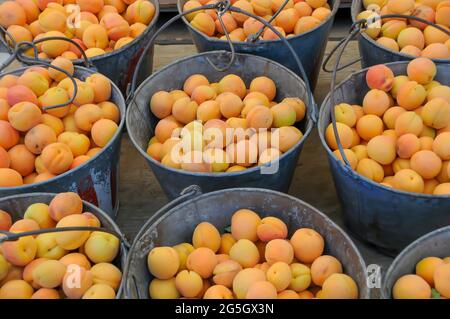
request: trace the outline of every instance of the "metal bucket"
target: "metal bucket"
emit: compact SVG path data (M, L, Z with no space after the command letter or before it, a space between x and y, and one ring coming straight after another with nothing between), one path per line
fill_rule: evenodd
M261 217L274 216L283 220L288 225L290 236L297 228L306 227L312 228L319 232L325 239L325 253L333 255L342 262L345 273L352 277L358 285L360 298L369 298L370 293L366 283L366 266L357 248L344 231L326 216L310 205L294 197L281 193L264 189L246 188L237 188L218 191L199 196L199 191L191 187L190 192L162 209L149 219L137 235L130 249L124 274L125 298L142 299L149 298L148 288L152 277L147 268L147 255L152 248L159 246L172 246L184 242L190 242L196 225L205 221L212 223L221 231L230 225L231 217L236 210L246 208L256 211Z
M316 86L320 70L321 64L325 51L330 31L333 24L335 15L340 5L340 0L330 0L329 2L332 7L332 12L330 16L326 21L315 28L307 32L287 39L290 44L298 55L304 67L312 88ZM287 48L283 46L281 40L272 40L270 41L258 41L254 43L242 42L233 42L236 52L253 54L273 60L285 66L300 75L301 74L295 61ZM183 16L183 20L187 26L191 34L193 41L199 52L222 50L230 50L228 42L217 38L209 37L203 33L192 27L187 19ZM183 12L183 6L189 0L179 0L177 5L179 13Z
M237 187L260 187L287 192L289 188L303 144L311 132L315 124L316 112L316 107L313 101L308 105L306 120L296 125L305 134L301 141L294 147L280 157L279 164L279 171L275 174L261 174L261 165L244 171L232 173L201 173L189 172L170 168L151 158L146 152L147 145L154 132L158 120L150 111L149 102L153 94L158 91L182 88L186 78L195 73L204 74L211 82L215 82L227 74L233 73L241 76L248 86L251 80L258 76L264 75L277 80L283 84L278 86L276 99L280 100L286 97L299 97L306 101L308 94L303 81L296 74L275 62L256 56L236 53L235 61L227 71L221 72L215 70L207 60L209 58L214 65L224 66L229 63L230 53L225 51L207 52L181 59L164 67L147 78L136 91L127 111L127 130L131 140L140 153L144 156L169 199L177 197L183 189L191 185L199 185L204 192L209 192L221 189Z
M415 58L404 53L396 52L392 51L385 47L379 44L365 33L361 32L358 37L358 41L361 58L361 66L364 68L379 64L383 64L391 62L404 61L409 61ZM353 0L351 7L351 12L353 23L357 20L356 18L359 13L365 10L362 0ZM434 62L438 64L446 64L450 63L450 59L433 59Z
M23 218L24 213L29 206L35 203L40 203L49 204L56 194L50 193L34 193L32 194L23 194L6 197L0 199L0 209L5 211L11 214L12 220L15 221ZM114 233L115 233L121 242L119 254L113 262L119 269L124 270L127 258L127 245L124 236L119 228L111 218L103 211L97 207L83 200L83 211L92 213L101 221L101 227ZM116 296L117 299L121 298L123 293L124 283L123 277Z
M146 0L153 3L155 7L155 13L153 19L144 32L140 36L130 43L119 49L102 55L89 58L89 60L94 65L98 72L106 76L114 83L118 86L121 91L125 94L129 82L130 83L134 73L136 65L145 47L151 38L156 28L156 23L158 19L160 10L159 0ZM143 66L140 71L139 78L139 83L146 78L146 76L152 72L153 68L153 45L144 60ZM85 62L83 59L73 60L74 65L84 66Z
M415 273L415 266L423 258L432 256L444 258L450 256L450 225L432 232L418 239L406 248L398 255L389 268L383 280L381 294L382 292L382 298L388 299L392 298L392 288L397 280L404 275Z
M343 208L344 220L346 224L354 233L364 240L384 250L389 254L396 253L421 236L433 230L448 225L450 208L450 196L438 196L410 193L389 188L374 182L360 175L336 159L327 144L324 136L326 127L331 123L330 108L330 93L323 102L320 112L318 126L320 136L323 146L327 151L332 174L337 192ZM366 84L365 77L367 68L351 75L336 87L335 94L335 100L336 104L343 102L351 104L357 104L361 102L365 94L369 89ZM439 64L436 80L442 83L450 84L450 65ZM395 62L386 64L397 76L406 74L407 62Z
M87 162L72 170L66 172L50 180L35 184L4 188L0 186L0 198L13 195L38 192L53 192L57 193L70 191L79 193L82 198L100 208L113 218L117 215L119 207L119 162L121 138L124 125L125 125L125 114L126 108L124 99L120 91L117 86L112 83L112 90L111 101L115 103L120 109L121 118L118 129L115 135L107 145L95 156ZM95 72L84 67L76 66L75 69L74 77L84 80ZM2 76L9 74L20 75L28 68L24 67L13 71L0 74Z

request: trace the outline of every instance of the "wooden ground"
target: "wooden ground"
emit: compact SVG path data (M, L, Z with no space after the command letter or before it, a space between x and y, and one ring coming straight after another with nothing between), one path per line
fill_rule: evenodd
M149 217L167 202L167 200L153 174L148 167L144 159L133 146L125 133L122 143L120 193L121 208L117 219L120 227L131 240L143 224ZM311 204L316 207L342 226L341 212L328 164L326 154L315 130L304 146L289 193ZM167 46L157 46L155 50L155 69L159 68L178 58L196 53L195 47L191 45L169 45ZM379 253L375 250L359 241L355 240L368 265L373 263L381 266L386 271L392 259ZM329 91L330 81L330 75L322 71L315 93L316 100L319 106ZM343 58L343 63L350 61L358 55L356 42L352 42ZM359 64L341 72L338 76L338 82L342 80L353 71L358 70ZM334 46L336 42L329 42L327 52Z

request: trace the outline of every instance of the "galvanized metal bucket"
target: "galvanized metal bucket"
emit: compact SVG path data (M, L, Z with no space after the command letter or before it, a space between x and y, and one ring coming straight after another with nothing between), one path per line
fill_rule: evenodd
M156 28L156 24L159 17L160 7L159 0L146 0L152 2L155 7L155 13L153 19L144 32L133 41L119 49L102 55L89 58L96 70L109 78L114 83L115 83L125 95L127 87L131 80L135 71L136 65L142 54L147 44L151 38ZM153 46L152 46L144 59L143 67L141 68L139 76L139 82L145 79L147 75L151 73L153 69ZM86 63L84 59L73 60L74 65L82 66Z
M312 88L316 86L320 70L321 64L325 51L329 34L334 21L334 18L340 4L340 0L330 0L329 2L332 7L332 12L330 16L326 21L308 32L286 39L298 55L304 66L308 78ZM300 71L290 52L282 44L281 40L273 40L269 41L243 42L233 42L236 52L253 54L273 60L285 66L300 75ZM209 37L193 27L184 16L183 20L186 24L191 34L193 41L199 52L213 51L218 50L230 50L228 42L217 38ZM178 11L183 13L183 6L189 0L178 0Z
M411 56L403 53L393 51L379 44L362 31L359 35L358 40L359 49L361 57L361 66L364 68L375 65L379 64L383 64L391 62L404 61L409 61L415 58ZM361 12L365 10L362 0L353 0L351 7L351 13L353 22L357 21L356 16ZM450 59L433 59L434 62L438 64L450 64Z
M432 256L444 258L450 256L450 226L448 226L429 233L413 242L398 255L389 268L382 282L382 290L381 288L382 298L388 299L392 298L392 288L397 280L404 275L415 273L415 266L423 258Z
M23 218L24 213L29 206L35 203L40 203L49 204L56 194L50 193L26 193L24 194L16 195L3 198L0 198L0 209L5 211L11 214L12 220L16 221ZM83 211L92 213L101 221L101 228L117 236L121 242L120 247L119 254L113 262L119 269L124 270L126 264L128 244L122 232L112 219L103 211L97 207L83 200ZM116 295L117 300L118 299L122 298L124 285L124 281L122 276L122 280Z
M325 253L333 255L342 262L345 273L352 277L358 285L360 298L369 298L370 294L366 281L366 265L357 248L344 231L326 216L310 205L294 197L281 193L265 189L245 188L239 188L223 190L201 195L198 187L192 187L185 191L184 195L160 210L147 221L136 237L130 249L124 274L125 298L144 299L149 298L148 288L152 277L147 268L147 256L150 250L158 246L171 246L192 240L192 234L197 224L206 221L212 223L222 232L229 226L234 212L242 208L252 209L261 216L274 216L283 220L288 226L290 235L300 227L307 227L312 228L319 232L325 239Z
M199 185L205 193L226 188L239 187L260 187L287 192L291 182L302 147L314 127L316 119L316 107L314 101L308 103L306 119L297 125L304 134L302 140L295 146L279 158L279 171L275 174L261 174L261 165L244 171L232 173L197 173L174 169L168 167L155 160L145 152L150 139L154 134L154 130L158 120L150 111L149 102L153 94L161 90L181 89L186 78L195 73L203 74L212 82L216 82L226 75L232 73L239 75L248 86L253 78L263 75L279 81L276 100L280 100L286 97L298 97L306 101L310 99L304 83L295 73L275 62L258 56L236 53L234 63L225 71L219 72L211 64L221 67L228 65L230 60L230 53L225 51L217 51L213 52L207 52L181 59L166 66L146 79L134 93L134 98L128 106L127 115L127 130L131 140L135 146L148 163L169 199L177 197L183 189L191 185Z
M125 124L125 116L126 108L124 99L118 87L113 83L111 83L112 87L111 101L119 107L121 117L118 130L109 143L96 155L91 159L78 167L54 178L50 180L35 184L5 188L0 186L0 198L13 195L38 192L65 192L69 191L76 192L85 200L97 206L113 218L117 215L119 207L119 162L121 139L123 128ZM77 65L75 69L74 77L83 80L95 73L91 70ZM8 72L0 74L0 77L8 74L21 75L27 68L25 67Z
M331 170L336 188L343 210L344 221L351 231L364 240L378 247L390 254L398 252L419 237L435 229L448 225L450 208L450 196L438 196L410 193L389 188L374 182L360 175L344 164L335 157L327 144L324 136L326 127L331 123L330 93L325 99L321 107L318 124L319 133L323 146L327 152ZM351 75L336 87L335 94L335 103L360 104L365 94L369 89L366 84L365 77L367 68ZM439 64L436 80L442 83L450 84L450 64ZM407 62L395 62L386 64L396 75L406 74Z

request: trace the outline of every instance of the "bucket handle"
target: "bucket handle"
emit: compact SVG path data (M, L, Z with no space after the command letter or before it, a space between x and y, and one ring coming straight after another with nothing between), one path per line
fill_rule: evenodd
M199 185L190 185L181 191L180 196L175 199L164 206L160 209L152 216L149 219L142 228L141 231L145 231L149 225L153 225L154 221L158 219L163 215L175 207L191 198L197 197L203 193ZM134 274L130 274L130 284L125 285L124 289L127 296L134 296L138 299L142 299L137 284L138 280L136 278ZM141 234L139 233L136 238L139 238ZM131 290L134 290L132 295ZM132 249L135 245L133 243Z
M116 232L117 231L107 229L102 227L82 226L75 226L71 227L51 228L28 231L19 233L14 233L7 231L0 231L0 235L5 235L0 237L0 244L4 242L17 240L23 237L30 236L35 236L43 234L52 233L64 232L69 231L97 231L111 234L118 238L120 242L128 248L130 246L127 240L124 235Z
M24 58L24 56L19 52L33 48L35 55L37 52L37 47L33 43L29 42L20 42L16 44L16 45L14 50L8 59L0 65L0 72L1 72L7 67L15 60L17 60L22 63L31 65L30 61L33 59ZM73 96L65 103L48 106L41 108L44 110L48 110L67 106L73 103L77 95L78 91L78 87L77 83L72 75L65 70L61 68L39 59L33 60L36 66L39 65L54 69L66 75L71 81L74 87ZM0 76L2 76L2 73L0 73Z
M367 28L367 25L386 18L405 18L415 20L432 26L436 28L450 36L450 31L445 29L440 26L421 18L413 16L400 14L387 14L381 16L377 14L369 19L362 19L353 23L350 34L340 41L336 47L331 52L324 62L323 67L324 71L328 72L325 67L331 55L337 52L337 56L334 67L332 71L330 94L330 113L333 127L333 131L337 144L339 152L344 162L345 166L352 168L345 154L338 132L334 108L335 108L335 92L337 72L357 62L357 60L343 66L340 66L340 61L344 51L348 44L354 37L357 33Z
M373 16L367 19L361 19L354 22L350 28L349 32L352 40L358 33L363 31L367 29L369 24L375 23L383 19L394 18L400 18L412 20L426 24L435 28L445 33L450 36L450 31L434 23L416 16L400 14L392 14L380 15L375 12ZM331 58L336 52L344 43L347 37L341 39L338 43L330 52L326 57L322 65L322 71L329 73L333 73L334 68L329 70L327 66ZM356 63L361 61L361 58L358 58L342 66L338 66L337 71L340 71Z
M138 73L144 60L144 56L146 55L153 44L156 38L160 33L163 30L180 18L194 12L210 9L215 9L219 11L225 8L229 11L246 15L260 22L275 33L285 45L293 56L299 70L307 91L307 105L311 107L311 119L314 124L317 123L318 117L318 112L317 107L314 102L313 94L303 64L298 55L284 36L276 29L272 25L262 18L258 16L236 7L230 5L230 0L221 0L214 4L206 5L194 8L190 10L182 12L172 18L163 25L159 30L155 32L142 53L135 70L132 81L127 90L127 104L134 100L134 95L136 88ZM232 55L235 49L232 45ZM223 31L227 32L226 27ZM232 41L228 41L232 44Z

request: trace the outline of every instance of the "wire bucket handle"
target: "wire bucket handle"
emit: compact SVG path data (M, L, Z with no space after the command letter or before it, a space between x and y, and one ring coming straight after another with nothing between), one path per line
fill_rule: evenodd
M215 9L218 13L218 19L222 26L231 50L231 58L229 64L224 68L220 68L216 66L208 59L208 61L215 70L219 72L225 71L233 64L235 57L235 51L233 43L230 38L227 30L221 18L225 12L229 11L246 15L260 22L275 33L287 47L291 54L292 54L300 72L307 91L307 105L311 107L311 120L315 123L317 123L317 107L314 102L313 94L303 65L298 55L286 39L277 29L264 19L258 16L236 7L232 6L230 0L220 0L214 4L206 5L194 8L190 10L182 12L172 18L168 21L156 31L144 49L136 67L132 80L127 90L127 104L131 103L134 99L134 95L137 84L138 73L142 66L143 61L149 50L153 45L159 34L176 21L181 18L187 15L198 11Z
M340 61L344 51L349 43L359 32L364 31L367 26L383 19L390 18L405 18L415 20L427 24L436 28L450 36L450 31L440 26L421 18L409 15L395 14L388 14L380 16L374 12L374 16L369 19L362 19L353 23L349 35L342 39L330 53L325 60L323 64L323 70L327 72L332 73L330 89L330 111L333 128L333 132L336 140L339 152L344 162L344 165L351 169L351 166L345 154L338 132L336 119L334 110L336 103L335 93L337 72L342 70L359 61L360 59L351 62L343 66L340 66ZM332 70L328 70L326 66L334 52L337 56L334 66Z

